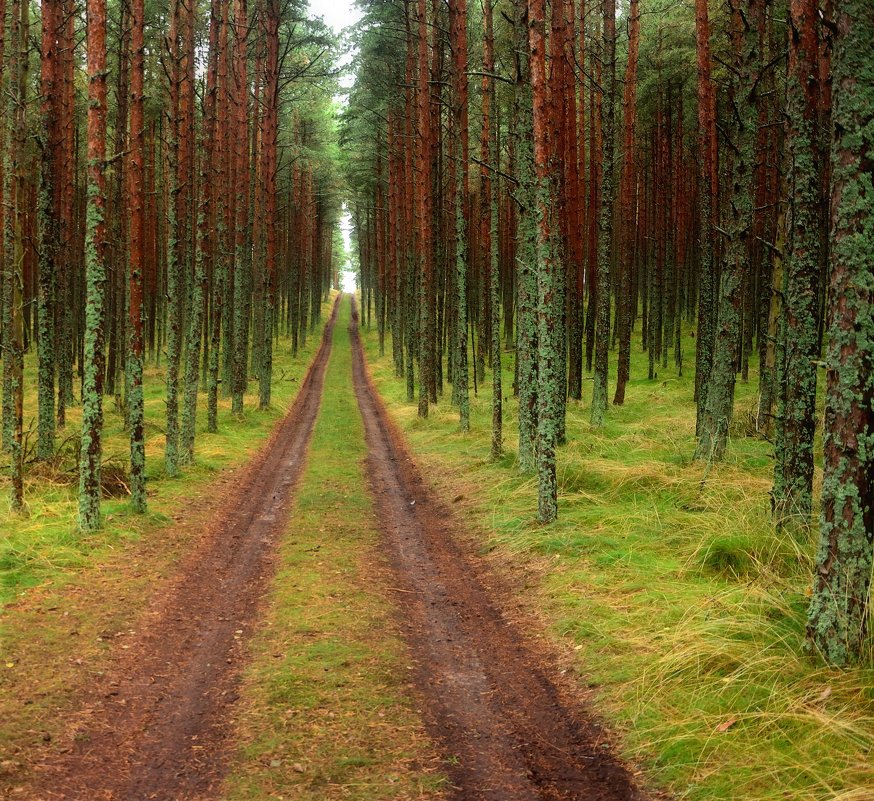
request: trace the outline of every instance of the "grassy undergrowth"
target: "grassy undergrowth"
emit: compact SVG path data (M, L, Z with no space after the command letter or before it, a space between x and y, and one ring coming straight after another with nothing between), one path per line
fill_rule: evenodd
M351 383L351 354L348 334L349 306L345 300L337 327L320 410L304 474L297 490L265 627L251 642L253 661L244 680L241 720L242 748L226 788L227 801L258 799L416 799L437 797L441 779L421 723L407 696L403 645L392 632L389 605L374 588L385 582L371 565L378 560L374 514L362 466L366 449L361 421Z
M549 621L553 632L576 650L580 682L597 689L597 708L616 730L624 753L644 767L653 784L670 789L678 798L714 801L872 801L874 790L874 669L829 670L803 654L803 635L814 551L813 535L797 538L776 532L768 516L772 446L745 431L755 404L756 378L738 385L735 425L725 462L710 469L690 461L694 448L693 376L662 369L657 380L646 380L645 356L635 352L625 407L610 407L604 429L594 430L588 425L591 384L584 384L584 402L570 404L567 421L568 443L559 451L559 522L545 528L536 523L536 480L518 475L515 458L518 419L514 399L505 404L505 455L497 464L489 461L491 413L490 377L471 403L471 433L462 435L447 393L425 421L417 417L415 404L406 402L404 383L393 376L390 341L379 359L375 330L365 337L371 372L392 414L435 483L447 492L464 493L469 517L483 533L483 548L497 550L500 559L536 572L540 589L533 603ZM503 382L507 396L512 386L512 354L505 352Z
M173 511L219 471L242 464L267 436L297 394L299 383L320 343L318 331L295 358L291 356L289 343L283 340L274 357L273 407L263 413L257 410L257 379L251 381L246 398L243 419L233 419L229 397L219 398L219 433L206 433L206 395L199 396L195 464L185 468L179 477L168 480L164 469L165 375L163 366L147 365L144 378L146 461L150 510L146 517L130 513L124 479L129 456L129 443L122 412L111 397L104 398L105 419L103 461L111 481L104 480L104 529L84 537L76 528L78 469L76 458L81 432L81 407L77 404L68 409L66 428L58 434L58 457L50 464L29 463L26 471L25 496L27 507L25 515L12 514L9 504L9 455L0 452L0 605L12 601L21 590L54 579L59 573L88 565L102 548L114 546L124 540L137 537L144 528L168 522ZM35 445L36 407L36 364L32 353L27 362L25 397L25 427L30 429L29 446ZM330 313L330 305L323 305L323 319Z
M220 399L219 434L206 434L205 395L199 398L196 462L175 479L166 478L163 465L164 370L149 365L145 385L149 513L141 517L130 512L124 495L104 500L104 528L87 536L77 532L75 462L62 454L54 465L29 464L26 480L27 515L12 515L8 505L8 464L0 463L0 752L0 793L22 780L41 749L54 747L76 693L104 669L111 647L129 634L161 580L173 574L175 565L203 532L211 507L201 499L211 486L219 488L230 480L227 471L244 463L264 441L292 402L321 339L318 331L294 360L287 341L281 341L274 358L273 407L265 412L257 411L257 381L251 382L242 419L232 419L229 399ZM128 441L112 399L106 399L105 460L111 465L126 466ZM28 363L26 421L35 417L35 366ZM81 408L69 409L67 428L58 439L78 440ZM330 304L323 305L323 319L330 313Z

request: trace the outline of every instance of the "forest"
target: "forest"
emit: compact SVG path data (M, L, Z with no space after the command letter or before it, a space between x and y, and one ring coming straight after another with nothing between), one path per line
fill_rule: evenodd
M2 443L0 462L0 795L28 799L641 799L863 801L874 798L874 604L874 5L864 0L358 0L353 4L263 0L0 0L0 128Z

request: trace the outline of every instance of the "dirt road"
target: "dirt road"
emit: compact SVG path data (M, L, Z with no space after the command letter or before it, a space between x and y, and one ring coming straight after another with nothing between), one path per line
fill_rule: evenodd
M534 801L538 799L601 801L643 801L624 765L612 755L603 732L568 689L553 681L555 667L538 655L527 634L503 617L495 586L501 584L462 549L454 517L424 482L368 377L353 305L351 329L353 383L342 391L355 394L362 415L368 455L365 466L388 559L394 574L391 592L414 664L415 684L427 727L443 753L451 784L450 796L461 801ZM81 801L175 801L217 798L235 743L232 718L245 642L258 622L259 603L273 576L276 546L286 526L292 490L303 469L322 394L339 300L318 352L290 412L226 500L227 512L181 568L171 589L140 625L141 633L126 645L110 674L87 694L66 748L56 760L43 766L29 799Z
M430 730L445 750L455 798L465 801L533 801L537 799L573 799L581 801L630 801L642 798L625 767L609 753L603 734L583 709L559 690L521 632L503 617L481 581L481 573L459 547L453 535L453 518L445 506L428 490L368 378L357 328L357 313L352 312L353 382L364 421L368 450L367 468L389 559L394 570L405 635L416 664L416 679Z
M49 800L175 801L209 796L225 770L225 755L234 747L227 730L229 709L235 698L243 645L256 618L259 602L272 577L275 546L286 525L290 496L306 460L307 448L319 407L339 298L316 356L302 384L295 403L270 440L247 469L237 489L226 498L225 512L200 550L188 559L169 593L143 625L143 633L127 647L111 675L84 702L85 713L67 751L58 762L45 765L32 797Z

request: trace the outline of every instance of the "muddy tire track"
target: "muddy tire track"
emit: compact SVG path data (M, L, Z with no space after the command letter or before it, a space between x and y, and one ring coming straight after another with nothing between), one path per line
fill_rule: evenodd
M482 567L475 567L454 539L452 515L425 485L367 374L363 351L357 329L357 311L352 311L353 383L364 422L368 449L367 468L389 561L402 594L398 596L402 628L414 659L417 688L422 697L427 725L444 750L455 798L467 801L533 801L537 799L578 799L588 801L638 801L644 798L624 765L610 751L605 734L575 698L569 698L549 677L544 661L536 657L534 648L514 625L505 619L481 581Z
M315 358L304 379L295 402L266 445L245 470L237 487L224 500L224 513L199 548L185 562L169 590L140 623L141 632L120 653L114 669L86 697L64 753L41 767L31 798L100 801L179 801L209 796L221 779L233 744L229 721L244 658L244 645L258 617L259 604L273 576L276 547L286 526L293 488L302 471L319 407L339 304L338 297Z

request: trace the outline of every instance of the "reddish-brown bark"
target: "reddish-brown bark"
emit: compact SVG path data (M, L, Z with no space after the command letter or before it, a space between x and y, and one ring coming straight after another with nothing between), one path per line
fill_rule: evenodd
M635 233L634 194L636 179L635 152L636 98L638 54L640 38L640 11L639 0L631 0L629 15L629 34L628 55L623 96L623 130L622 163L619 194L620 215L619 224L619 256L617 298L619 341L617 381L613 404L623 405L625 397L625 387L630 375L631 328L636 311L636 298L632 297L633 248Z
M417 112L417 173L414 185L416 194L417 222L417 253L420 276L420 307L419 346L420 389L418 411L420 416L427 417L432 385L434 384L435 325L434 282L434 265L431 234L431 202L432 182L431 121L428 48L428 25L426 0L417 0L418 57L417 62L418 71L416 96Z
M276 300L277 246L276 175L278 166L279 36L280 9L278 0L265 0L266 10L265 18L266 54L264 80L264 114L261 169L264 192L264 213L266 228L265 280L264 292L266 307L261 372L260 406L265 409L270 403L270 386L272 374L272 337Z

